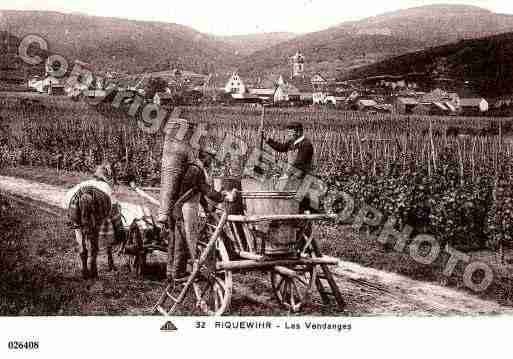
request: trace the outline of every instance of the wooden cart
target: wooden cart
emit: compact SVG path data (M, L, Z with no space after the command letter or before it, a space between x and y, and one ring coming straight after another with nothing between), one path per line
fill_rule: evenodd
M192 292L197 307L204 313L211 315L221 315L229 309L233 288L233 274L239 272L257 271L269 273L271 285L276 298L283 307L291 312L298 312L304 303L309 300L313 290L317 290L322 300L326 305L333 299L339 310L344 310L344 301L329 269L329 265L337 265L337 260L323 255L317 242L310 230L312 221L329 220L334 216L323 214L236 215L229 215L225 210L212 215L205 226L199 239L190 275L185 283L168 283L153 310L164 315L171 315L185 298L187 294ZM292 225L297 227L295 246L286 253L270 255L266 254L266 243L269 239L257 226L262 224L282 226Z
M187 242L191 266L190 275L185 282L167 284L152 311L166 315L171 315L190 293L197 308L208 315L221 315L229 310L233 289L234 273L243 273L254 271L268 273L273 291L277 300L283 307L291 312L299 312L314 290L318 291L324 304L328 304L333 300L339 310L344 310L344 300L330 271L329 266L338 264L338 260L323 255L312 231L312 223L316 221L336 219L336 215L322 214L248 214L258 212L277 212L276 208L268 205L273 198L282 204L293 199L293 193L252 192L241 192L243 203L242 209L230 203L207 214L195 249ZM147 253L155 250L167 251L167 243L153 244L135 233L129 237L125 249L125 254L138 275L143 273ZM291 246L282 252L270 247L275 238L285 236ZM158 206L158 201L135 187L136 192ZM256 204L263 203L263 208L254 208L255 202L249 200L257 198ZM140 219L152 225L154 220L150 217ZM177 236L182 232L178 221ZM238 210L241 214L228 214Z

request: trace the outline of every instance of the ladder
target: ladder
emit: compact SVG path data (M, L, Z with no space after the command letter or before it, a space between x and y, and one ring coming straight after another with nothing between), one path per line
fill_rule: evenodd
M153 308L154 313L159 313L165 316L168 316L175 312L179 305L182 303L186 296L189 289L197 276L198 271L193 271L186 282L178 282L174 280L167 284L165 288L158 301ZM195 262L194 265L196 268L198 262Z
M345 309L345 302L340 291L338 286L334 279L332 274L327 264L320 264L322 272L318 273L315 279L315 283L322 300L324 304L329 304L332 297L335 301L339 310L342 311ZM318 245L315 239L311 239L311 247L315 256L322 257L322 254Z
M167 284L159 299L153 308L153 313L157 312L165 316L169 316L173 314L186 297L189 290L197 277L200 273L202 266L208 258L211 251L215 250L215 244L227 220L228 216L227 212L223 212L214 232L207 244L199 259L194 260L191 273L186 282L179 282L173 281Z

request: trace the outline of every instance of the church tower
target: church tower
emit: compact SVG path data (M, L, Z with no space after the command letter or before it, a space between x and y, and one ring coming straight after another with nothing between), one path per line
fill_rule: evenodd
M292 63L293 67L292 72L292 77L299 77L304 75L304 64L305 60L304 57L300 51L296 51L298 52L292 57Z

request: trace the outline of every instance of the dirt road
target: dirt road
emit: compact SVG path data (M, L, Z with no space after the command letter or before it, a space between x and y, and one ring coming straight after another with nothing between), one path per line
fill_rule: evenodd
M334 271L336 279L347 303L346 315L441 315L454 314L465 315L503 313L512 313L512 309L492 301L484 300L462 291L410 279L404 276L379 270L340 260L338 265ZM236 294L232 302L232 314L252 315L254 312L245 303L252 302L254 306L267 306L275 316L288 314L276 305L269 287L268 278L260 275L250 276L235 276ZM31 200L34 205L50 213L58 213L61 201L66 190L65 188L12 177L0 176L0 191L8 195L21 196ZM118 192L124 206L135 211L141 200L125 188L121 187ZM337 312L326 312L320 305L319 298L314 297L311 305L307 307L304 313L312 315L321 314L337 315ZM102 282L95 287L102 287ZM135 313L130 309L127 313Z

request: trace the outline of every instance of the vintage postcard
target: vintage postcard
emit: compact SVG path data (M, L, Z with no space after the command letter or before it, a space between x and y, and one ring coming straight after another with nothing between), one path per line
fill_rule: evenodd
M272 355L281 349L292 355L318 356L335 343L346 355L407 355L458 354L479 355L488 339L497 351L513 310L513 7L508 1L457 0L433 1L409 0L342 2L325 0L239 1L145 1L30 0L0 3L0 346L8 356L21 352L60 357L81 349L85 353L165 354L168 346L210 355ZM459 342L474 343L463 348L453 346Z

